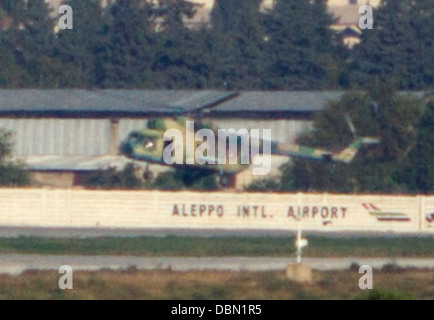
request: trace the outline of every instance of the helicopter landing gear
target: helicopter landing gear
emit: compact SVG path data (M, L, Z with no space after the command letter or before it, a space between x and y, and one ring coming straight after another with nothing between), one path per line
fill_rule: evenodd
M226 188L230 187L234 185L234 177L233 175L225 174L223 173L218 176L218 183L222 188Z
M146 167L146 168L143 174L143 179L147 182L152 181L154 177L154 176L153 172L149 169L149 163Z

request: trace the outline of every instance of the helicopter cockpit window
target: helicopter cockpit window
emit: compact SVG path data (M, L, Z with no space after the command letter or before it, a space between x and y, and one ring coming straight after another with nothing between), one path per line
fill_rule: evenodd
M139 146L143 146L146 150L151 151L152 151L156 148L157 144L157 139L153 137L148 137L142 134L137 132L132 132L134 133L131 133L128 140L132 145Z
M134 144L139 144L143 138L143 136L138 133L131 133L129 137L129 141Z
M156 139L154 138L145 138L144 143L144 145L145 149L151 151L155 149L156 147Z

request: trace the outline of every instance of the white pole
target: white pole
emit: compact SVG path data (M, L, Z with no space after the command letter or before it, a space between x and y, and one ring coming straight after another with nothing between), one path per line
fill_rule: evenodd
M297 263L300 264L301 262L302 247L301 244L302 237L301 236L301 220L300 218L298 224L297 241Z

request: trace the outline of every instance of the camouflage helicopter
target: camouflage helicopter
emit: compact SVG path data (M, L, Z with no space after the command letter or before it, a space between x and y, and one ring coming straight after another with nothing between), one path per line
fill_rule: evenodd
M271 129L268 136L264 130L262 138L256 130L234 130L216 129L209 123L198 121L183 117L175 118L158 118L149 120L145 129L132 131L121 144L119 152L130 159L174 167L178 166L197 169L219 174L219 183L226 187L236 174L250 167L257 170L255 175L264 175L268 173L271 165L268 155L277 155L301 158L317 161L343 163L347 164L353 161L361 146L380 143L379 139L374 137L357 137L351 120L347 116L347 121L355 139L342 151L336 152L294 144L288 145L271 140ZM145 180L151 179L152 175L148 165L144 175Z

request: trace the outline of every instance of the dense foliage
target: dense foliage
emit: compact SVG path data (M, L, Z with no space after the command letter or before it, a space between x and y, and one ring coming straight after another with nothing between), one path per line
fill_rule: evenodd
M89 175L84 178L82 183L84 187L95 189L137 189L144 188L145 186L140 178L136 176L134 164L128 163L122 171L110 170L101 171L93 173Z
M298 140L299 144L314 146L337 151L343 149L354 139L354 135L377 137L381 139L381 144L363 147L351 164L342 164L334 162L321 162L295 158L281 168L281 175L273 180L263 180L252 183L247 189L251 191L295 191L318 192L363 193L410 193L415 192L434 193L434 140L431 133L434 122L434 107L432 95L421 101L413 96L395 93L391 84L375 83L369 92L350 92L338 101L331 102L328 108L316 116L312 132ZM355 134L345 119L350 118L356 130Z
M29 174L23 165L19 164L15 162L11 159L11 134L0 129L0 186L21 186L29 184Z
M339 36L329 28L334 18L327 12L325 0L279 0L272 11L259 10L261 0L218 0L211 16L211 26L198 26L186 29L182 18L194 14L197 5L185 1L169 0L153 1L154 5L137 0L120 0L105 8L100 8L97 1L64 0L74 11L74 29L53 32L60 16L51 13L43 0L0 0L0 19L11 18L11 25L0 33L0 86L15 88L166 88L201 88L282 90L363 87L375 78L395 78L401 89L419 89L432 86L434 74L434 57L431 53L433 40L433 8L431 0L417 0L387 1L374 12L375 24L373 30L363 30L361 45L350 51L344 48Z
M373 30L365 31L362 36L362 44L357 50L357 57L350 67L353 83L363 86L375 77L380 77L389 79L394 78L400 89L413 90L431 86L432 87L434 79L434 57L432 50L434 39L434 8L432 0L401 0L399 1L388 1L375 12L375 24Z

